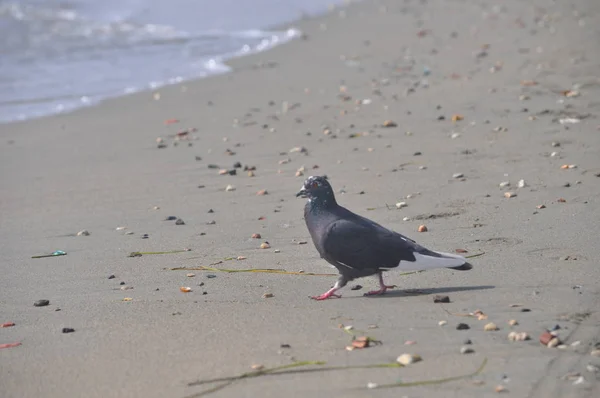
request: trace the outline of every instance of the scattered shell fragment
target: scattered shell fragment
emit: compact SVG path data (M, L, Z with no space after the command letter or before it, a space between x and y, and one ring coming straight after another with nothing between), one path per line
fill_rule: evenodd
M262 244L261 242L260 248L263 249L267 249L271 247L269 243L267 242L263 242Z
M41 299L34 302L34 306L36 307L40 307L47 306L50 304L50 301L45 299Z
M237 189L232 185L227 185L225 189L225 191L234 191Z
M452 115L452 119L451 117L452 122L455 122L460 121L464 119L464 116L463 116L459 114L456 114Z
M264 189L260 190L256 193L257 196L261 196L268 195L268 191Z
M272 293L264 293L262 297L265 298L270 298L274 297L274 294Z
M197 276L193 273L188 273L187 272L186 277L191 277L189 278L194 277Z
M421 356L414 354L405 353L397 357L397 362L405 366L418 362L422 360Z
M400 209L407 206L407 203L405 202L397 202L396 205L395 205L397 209Z
M548 342L547 346L548 348L552 348L559 347L561 342L560 341L557 337L554 337Z
M537 205L536 208L539 209L545 209L546 207L545 205L541 204L542 205Z
M352 341L351 345L353 348L357 348L360 349L369 347L370 343L370 339L369 338L365 336L360 336L362 337L358 337Z
M529 335L525 332L517 332L513 331L508 334L508 340L511 341L525 341L530 339Z
M600 349L595 349L590 352L590 355L596 357L600 357Z
M371 382L367 383L367 388L370 389L374 389L378 388L378 384L376 383Z
M257 233L253 233L255 234L252 234L251 238L254 239L259 239L261 238L261 234Z
M451 176L455 179L459 179L464 177L464 174L462 173L455 173Z
M239 256L235 259L239 261L243 260L245 260L248 258L244 256Z
M263 365L257 364L253 364L251 367L251 369L255 370L259 371L257 370L261 370L265 367Z
M495 392L500 393L506 392L508 391L505 387L501 385L497 385L495 388Z
M463 354L468 354L473 353L476 351L472 348L467 346L463 346L462 348L461 346L460 353Z
M512 326L518 325L518 321L514 319L512 319L508 321L508 323L511 327Z
M134 298L127 297L126 297L121 300L127 302L134 300L132 299Z
M248 171L247 175L250 177L254 177L255 175L255 173L254 172L250 170L251 171Z
M385 120L382 124L383 127L389 128L393 127L397 127L397 123L391 120Z
M428 228L424 225L420 225L418 228L418 232L427 232L428 230Z
M549 332L545 332L541 334L539 339L540 343L547 346L550 342L551 340L555 338L555 336Z
M82 230L78 232L77 231L77 236L89 236L90 234L90 232L84 229L85 230Z
M4 328L11 327L15 326L15 323L13 322L7 322L2 324L1 323L0 328Z
M184 293L187 293L192 291L193 290L189 287L180 287L180 291Z
M300 147L295 147L290 149L289 152L290 153L304 153L308 152L306 148L302 146L298 146Z
M504 195L505 198L512 198L517 196L516 193L512 192L508 191L510 192L505 192Z
M439 321L438 324L439 326L443 326L447 324L447 321L443 320Z
M484 331L495 331L499 330L498 326L495 323L491 322L484 326Z
M504 181L499 184L500 189L501 188L504 188L509 186L511 185L509 181Z
M527 186L527 185L524 179L523 179L519 180L519 181L517 185L518 188L523 188Z

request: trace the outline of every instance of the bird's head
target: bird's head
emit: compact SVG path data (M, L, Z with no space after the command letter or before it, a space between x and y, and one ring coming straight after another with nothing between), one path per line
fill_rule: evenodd
M307 198L311 200L316 199L325 201L329 199L335 202L334 194L333 190L327 179L327 176L309 176L305 181L300 191L295 196L298 197Z

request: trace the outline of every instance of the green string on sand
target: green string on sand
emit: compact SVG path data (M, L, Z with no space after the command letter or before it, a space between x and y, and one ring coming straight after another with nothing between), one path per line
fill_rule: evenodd
M388 363L364 365L336 366L322 367L327 362L321 361L303 361L277 367L263 369L241 374L237 376L195 381L187 384L190 386L195 386L213 383L222 383L214 387L186 397L187 398L195 398L202 397L225 388L230 385L239 380L264 376L274 376L286 374L300 374L318 372L360 369L389 368L400 368L404 366L396 362ZM442 384L449 382L472 377L481 373L488 362L486 357L478 369L469 374L439 379L408 382L393 383L375 386L374 388L410 387L414 386ZM319 368L313 369L295 369L304 366L320 366Z

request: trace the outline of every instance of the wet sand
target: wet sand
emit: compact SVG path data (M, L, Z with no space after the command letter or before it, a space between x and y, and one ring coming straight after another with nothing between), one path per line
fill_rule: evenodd
M495 6L483 1L390 1L365 1L297 25L307 37L271 51L231 61L236 72L114 100L74 113L0 127L0 210L2 225L0 232L0 323L15 322L15 326L0 329L0 344L20 342L20 346L0 349L0 384L3 397L190 397L204 389L189 382L250 372L252 365L281 366L296 360L326 361L328 365L361 365L392 362L402 353L420 354L422 361L401 369L369 369L287 375L243 380L214 393L213 397L330 396L361 397L409 396L477 397L496 396L499 384L514 397L590 397L599 395L598 376L587 368L600 362L591 353L600 340L598 243L600 208L600 79L600 5L592 1L527 3L511 0ZM357 279L342 291L342 298L319 302L308 299L327 290L337 277L170 269L177 267L268 268L307 273L336 273L316 254L303 220L303 201L294 197L306 175L327 174L342 205L439 251L467 250L475 269L468 272L440 270L402 276L392 272L385 279L400 288L382 297L361 296L377 284L374 278ZM470 374L486 359L488 363L479 375L442 384L367 390L367 384L421 381ZM348 352L351 336L339 327L350 324L383 344ZM565 347L547 348L538 343L539 334L554 326ZM256 167L253 178L240 168L235 175L219 175L219 169L232 169L235 162ZM532 340L513 343L506 338L511 331L527 332ZM189 252L128 257L129 253L185 250ZM31 259L57 250L68 252L64 257ZM450 304L433 304L435 294L449 295ZM461 316L478 310L488 315L485 320ZM474 353L459 353L467 338ZM33 307L38 299L49 299L49 307ZM186 225L164 220L170 216L180 217ZM483 331L491 321L501 330ZM460 322L470 325L469 330L455 330ZM386 119L398 124L394 127L381 127ZM85 229L90 236L71 236ZM167 147L157 148L157 136ZM304 176L294 176L303 165Z

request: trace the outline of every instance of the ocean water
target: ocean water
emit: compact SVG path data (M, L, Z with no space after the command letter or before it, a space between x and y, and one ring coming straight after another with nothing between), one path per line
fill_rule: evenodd
M272 30L277 26L326 12L329 6L342 2L334 0L0 0L0 123L22 120L68 111L97 103L104 99L225 72L229 70L222 62L229 58L265 50L298 37L301 33L296 29Z

